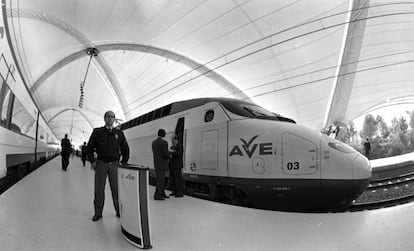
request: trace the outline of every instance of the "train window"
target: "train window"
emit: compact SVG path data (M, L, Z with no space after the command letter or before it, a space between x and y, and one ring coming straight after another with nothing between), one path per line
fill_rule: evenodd
M35 129L36 125L35 120L26 110L19 100L15 98L14 102L15 100L13 107L11 125L10 129L24 134L34 138L35 136Z
M339 142L329 142L328 144L330 147L335 149L341 152L346 153L353 153L355 150L351 147L343 143L338 141Z
M170 104L168 105L163 107L162 110L162 114L161 116L163 117L169 115L172 107L172 104Z
M295 121L291 119L283 117L277 114L271 112L257 105L251 103L243 102L222 102L222 104L226 109L235 114L246 117L262 119L275 120L288 122L293 123L295 123Z
M213 120L214 118L214 110L209 110L207 111L206 112L204 118L204 122L208 123L209 122Z
M223 102L224 107L231 112L241 116L250 117L258 117L265 116L274 117L275 115L269 111L259 106L245 102L235 103L237 102Z
M146 123L147 121L148 114L148 113L141 116L142 118L140 122L140 124Z
M144 117L141 116L136 119L137 121L136 120L136 125L142 124L142 118Z
M137 122L137 118L134 119L130 121L132 123L130 123L128 128L130 128L136 126L138 121Z
M2 126L6 126L7 117L9 104L10 90L4 82L3 83L1 86L0 93L0 123Z
M162 108L160 108L156 110L154 115L154 119L157 119L161 117Z
M148 116L148 121L150 121L154 120L154 113L156 112L152 111L151 111Z
M268 111L261 107L252 105L242 105L242 108L255 117L265 116L269 116L270 117L274 116L274 114Z
M132 122L131 124L132 121L128 121L127 123L126 121L125 127L126 129L131 127ZM122 127L121 126L121 128L122 128Z

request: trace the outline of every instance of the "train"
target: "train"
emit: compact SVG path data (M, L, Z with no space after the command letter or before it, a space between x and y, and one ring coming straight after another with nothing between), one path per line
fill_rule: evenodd
M0 56L0 92L0 194L5 191L28 174L47 161L59 154L60 150L60 145L49 127L41 116L27 92L19 76L13 74L14 67L7 63L6 56L3 52Z
M120 125L130 146L130 162L150 167L150 180L155 177L151 144L157 136L157 130L162 127L167 133L165 138L171 146L171 136L177 135L184 148L183 160L184 164L183 173L186 194L211 200L263 209L290 211L326 211L346 208L367 188L372 174L371 165L367 158L349 146L326 135L297 124L294 120L271 112L251 102L228 98L200 98L175 102L144 114Z

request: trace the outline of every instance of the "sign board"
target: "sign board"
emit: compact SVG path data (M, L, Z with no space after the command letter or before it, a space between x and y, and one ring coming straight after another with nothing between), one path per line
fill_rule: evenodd
M149 208L148 191L148 178L149 168L137 165L123 164L118 169L118 188L120 212L121 229L125 239L139 248L146 249L152 248L150 238Z

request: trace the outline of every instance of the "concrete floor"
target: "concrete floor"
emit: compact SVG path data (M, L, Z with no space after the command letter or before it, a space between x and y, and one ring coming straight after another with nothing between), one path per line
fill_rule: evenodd
M370 211L347 213L310 214L269 211L244 208L201 200L187 196L183 198L171 198L164 201L155 201L151 198L155 188L150 185L150 214L152 250L190 250L194 251L213 250L329 250L414 250L414 204L410 203L395 207ZM0 196L0 250L78 250L137 250L137 248L126 241L122 236L119 219L115 215L108 185L106 192L106 200L102 220L92 223L93 207L93 173L88 167L83 167L79 158L71 159L68 172L62 172L60 165L60 157L57 157L35 171Z

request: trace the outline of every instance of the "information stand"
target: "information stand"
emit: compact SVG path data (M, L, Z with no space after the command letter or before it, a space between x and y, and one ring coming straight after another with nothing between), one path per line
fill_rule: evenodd
M148 189L148 182L149 168L144 166L127 164L122 164L118 170L118 190L119 196L120 216L121 228L124 238L132 244L143 249L148 249L152 248L150 238L149 206Z

